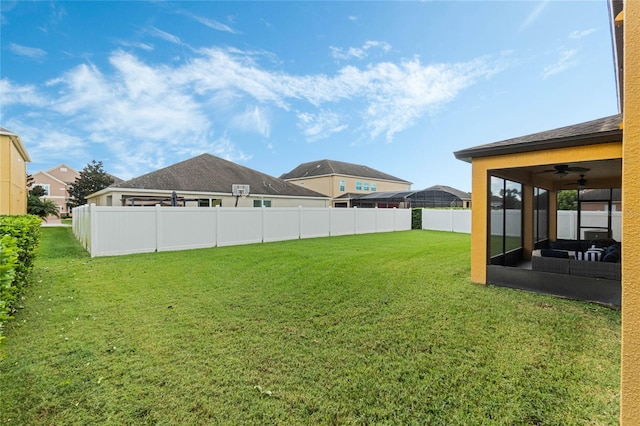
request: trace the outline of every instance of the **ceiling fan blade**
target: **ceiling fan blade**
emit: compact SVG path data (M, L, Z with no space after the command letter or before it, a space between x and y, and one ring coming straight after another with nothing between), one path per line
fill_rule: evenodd
M588 168L576 166L574 167L569 167L566 169L567 171L576 172L583 172L590 171L590 169Z

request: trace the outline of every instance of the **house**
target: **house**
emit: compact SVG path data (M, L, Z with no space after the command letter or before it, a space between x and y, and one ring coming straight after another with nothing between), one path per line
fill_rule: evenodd
M302 186L330 197L332 207L354 207L352 200L362 195L377 192L391 192L410 191L412 183L366 166L338 161L325 159L301 164L289 172L280 176L279 178L296 185Z
M229 207L327 207L331 201L328 197L304 187L299 186L209 154L204 154L132 179L112 185L87 197L88 203L93 203L99 206L137 206L170 205L212 207L218 206ZM234 185L248 185L248 192L243 196L233 193Z
M50 200L58 206L59 213L63 217L71 213L71 207L68 190L70 185L74 183L75 179L80 175L77 171L65 164L61 164L44 171L39 171L32 174L33 182L31 188L38 186L44 188L45 194L42 198Z
M371 208L423 208L454 207L469 208L471 201L471 195L467 193L448 186L440 185L436 185L425 189L416 191L404 191L378 192L362 195L358 195L348 194L352 207Z
M472 163L472 196L471 279L477 283L492 283L520 288L541 288L540 274L517 266L531 258L533 250L556 240L556 192L565 188L565 181L573 179L579 186L585 178L588 189L622 189L621 274L618 289L622 312L622 331L620 413L620 425L640 425L640 279L640 256L640 216L634 206L640 205L640 93L640 15L640 1L609 0L609 15L613 18L612 33L621 114L535 134L474 147L455 152L457 158ZM542 278L547 280L546 290L551 291L568 285L572 278L564 273L545 272ZM576 279L574 288L597 292L602 290L608 280ZM491 209L496 198L501 202Z
M26 163L31 161L31 160L19 136L7 129L0 127L0 215L18 215L27 213L27 180Z

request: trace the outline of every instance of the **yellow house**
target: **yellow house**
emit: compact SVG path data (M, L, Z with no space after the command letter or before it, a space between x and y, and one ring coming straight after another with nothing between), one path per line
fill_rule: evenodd
M31 161L29 156L19 136L16 134L0 126L0 214L5 215L18 215L27 213L27 202L26 163Z
M492 283L559 294L565 291L575 291L575 286L571 286L572 261L578 266L579 259L558 259L556 265L567 265L568 269L542 272L535 271L532 265L545 258L536 251L548 250L550 244L558 244L557 192L564 189L577 188L622 189L622 212L620 228L621 255L618 296L622 311L621 404L620 425L640 425L640 279L640 221L637 207L640 203L640 70L640 1L610 0L614 46L621 114L572 126L475 147L456 152L456 157L472 163L472 197L473 209L471 251L471 279L480 284ZM589 287L597 294L605 287L605 297L616 297L616 280L592 277ZM607 239L613 235L612 214L606 214L607 221L599 226ZM577 241L589 240L592 231L578 221ZM536 280L538 274L546 274L546 283ZM573 280L576 284L587 282L581 277ZM581 298L579 294L561 294ZM602 262L591 262L593 267ZM572 256L579 254L574 250Z
M331 197L333 207L352 207L351 198L378 192L389 192L410 191L412 183L367 166L326 159L301 164L289 172L279 176L284 180Z

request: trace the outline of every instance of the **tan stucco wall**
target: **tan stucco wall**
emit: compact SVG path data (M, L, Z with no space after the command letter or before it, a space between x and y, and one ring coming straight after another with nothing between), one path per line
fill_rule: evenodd
M333 198L337 198L346 193L371 194L371 184L375 182L377 192L406 191L410 188L411 184L407 183L389 181L366 178L336 175L328 175L319 177L309 177L302 179L290 179L288 181L294 184L303 186L308 189L315 191ZM345 180L345 191L340 191L340 180ZM362 190L356 190L356 182L362 182ZM365 192L364 187L365 182L369 184L369 190Z
M7 135L0 135L0 214L16 215L21 214L27 214L26 163L29 159L20 141L17 137L11 137Z
M548 164L570 163L621 158L622 154L622 144L618 142L523 153L490 157L480 157L472 160L472 202L473 208L471 246L471 278L473 282L486 284L486 268L488 257L487 237L488 231L488 215L487 204L489 192L488 171L500 169L502 177L514 179L524 184L541 186L552 190L539 175L524 174L520 171L510 169ZM550 218L550 237L555 238L555 218ZM525 250L530 251L532 243L531 238L525 237ZM525 227L532 227L532 218L525 213ZM533 198L530 189L525 189L525 200ZM550 213L555 211L555 199L550 205ZM554 193L550 193L550 198L554 198Z
M640 136L640 1L624 1L624 35L625 39L624 54L624 130L623 141L624 147L622 195L624 210L623 214L622 255L622 343L621 374L621 409L620 424L625 425L640 425L640 277L640 211Z
M238 199L238 207L253 207L253 203L255 199L271 200L271 207L329 207L330 203L330 199L296 198L269 196L262 196L259 194L252 194L244 199L242 198ZM137 191L109 190L88 198L88 203L93 203L99 206L108 206L108 196L112 197L112 206L121 206L121 199L123 195L153 196L167 198L171 196L171 192L153 191ZM191 193L179 192L177 196L189 199L218 199L222 200L222 207L234 207L236 202L236 198L228 195L200 193L195 192ZM190 206L195 206L195 202L187 205Z

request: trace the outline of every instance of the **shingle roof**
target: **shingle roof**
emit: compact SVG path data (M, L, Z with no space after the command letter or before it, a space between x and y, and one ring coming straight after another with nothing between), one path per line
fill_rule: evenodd
M209 154L203 154L198 156L124 182L113 184L110 188L133 188L153 190L185 191L223 193L231 193L233 184L250 184L250 193L255 194L305 197L327 197L309 189L276 178Z
M469 161L473 158L534 151L611 142L618 142L622 140L622 131L620 127L622 120L621 113L611 116L582 123L501 141L477 146L455 152L454 154L459 160Z
M406 183L411 185L411 182L396 177L374 169L367 166L325 159L301 164L291 171L280 176L280 178L285 180L312 177L336 175L340 175L365 178Z

